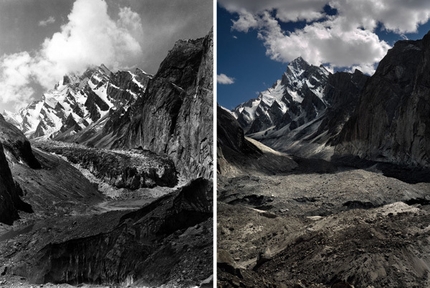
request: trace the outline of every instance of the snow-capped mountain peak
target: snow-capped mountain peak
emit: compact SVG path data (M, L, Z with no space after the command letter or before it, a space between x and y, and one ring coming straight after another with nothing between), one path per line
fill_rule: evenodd
M50 90L43 94L41 100L33 102L16 114L9 113L5 113L5 117L23 131L28 138L43 137L45 138L52 137L60 133L75 133L100 119L118 107L129 107L145 90L148 82L152 76L145 73L141 70L136 69L135 73L128 71L119 71L115 73L112 72L103 64L99 66L89 67L82 75L78 75L71 73L66 75Z
M303 58L299 57L288 64L286 70L283 74L280 79L275 82L273 86L264 91L262 91L256 99L252 99L236 107L232 112L242 126L249 133L258 132L279 124L294 121L303 121L315 118L326 106L326 101L324 98L324 90L330 73L325 68L312 65L305 61Z
M289 63L287 67L286 74L292 74L297 76L298 77L299 76L311 66L308 62L305 61L302 57L298 57Z

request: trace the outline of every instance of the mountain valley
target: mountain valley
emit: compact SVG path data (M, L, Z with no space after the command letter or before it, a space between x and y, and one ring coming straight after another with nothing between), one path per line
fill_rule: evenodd
M11 287L74 287L153 287L212 287L213 244L212 177L212 109L213 105L212 82L212 31L205 37L194 40L178 40L154 76L137 69L112 73L106 66L91 67L82 75L67 75L39 101L33 103L15 115L6 112L0 119L0 197L0 286Z
M218 287L428 287L430 283L430 235L429 216L430 184L428 156L428 95L430 33L421 40L397 42L380 63L374 75L369 77L359 71L330 73L323 68L310 65L300 58L290 62L282 78L256 98L242 104L230 111L218 106L217 173L217 199L218 203L217 246Z

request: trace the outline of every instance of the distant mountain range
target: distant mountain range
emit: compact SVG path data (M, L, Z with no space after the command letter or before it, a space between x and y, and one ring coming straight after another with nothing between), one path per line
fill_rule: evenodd
M230 112L248 135L275 149L299 156L323 158L329 160L333 156L337 157L350 156L369 160L416 166L430 166L430 65L430 33L421 40L411 41L398 41L381 61L374 75L370 77L357 70L353 73L341 72L331 73L324 68L311 65L300 57L289 63L282 77L269 89L260 93L258 97L241 104Z
M241 104L233 110L233 114L248 134L265 130L269 127L292 123L291 125L295 127L313 119L327 107L327 100L324 94L324 90L327 85L328 78L331 73L321 66L319 67L308 64L305 60L300 57L290 62L281 78L274 83L272 87L265 91L261 92L257 98Z
M332 144L336 142L337 137L346 121L350 116L357 104L360 92L369 77L357 70L353 73L342 72L332 73L322 66L311 65L300 57L287 64L287 68L280 79L270 88L260 93L256 99L252 99L239 105L231 112L248 135L275 149L305 157L316 157L327 158L331 156L333 152Z
M88 68L82 75L70 74L65 76L54 88L43 95L42 99L34 102L15 114L5 111L4 115L6 120L14 124L23 131L26 136L31 139L36 137L53 138L60 135L72 135L105 117L110 112L121 108L128 109L145 90L148 82L153 76L137 68L132 71L119 71L113 74L103 63L101 66Z

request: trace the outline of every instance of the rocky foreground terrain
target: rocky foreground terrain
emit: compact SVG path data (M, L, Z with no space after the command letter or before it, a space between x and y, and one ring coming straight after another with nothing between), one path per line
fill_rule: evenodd
M429 251L429 183L410 184L385 176L376 169L339 169L331 173L312 172L275 176L240 176L228 179L222 178L219 184L218 207L218 274L220 287L235 287L243 283L247 287L271 286L276 287L292 287L302 281L302 287L330 287L337 282L344 281L356 287L428 287Z
M218 210L217 239L218 287L428 287L430 283L429 271L430 265L430 184L428 171L422 168L408 169L384 163L365 161L331 161L292 157L275 151L243 136L243 131L229 112L218 108L218 131L222 130L218 140ZM248 163L259 163L264 166L257 166Z

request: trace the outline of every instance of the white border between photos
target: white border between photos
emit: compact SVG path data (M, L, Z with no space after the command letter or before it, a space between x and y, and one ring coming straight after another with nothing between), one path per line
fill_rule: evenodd
M215 0L213 2L213 287L216 288L217 286L217 224L217 145L216 147L217 139L217 1Z

